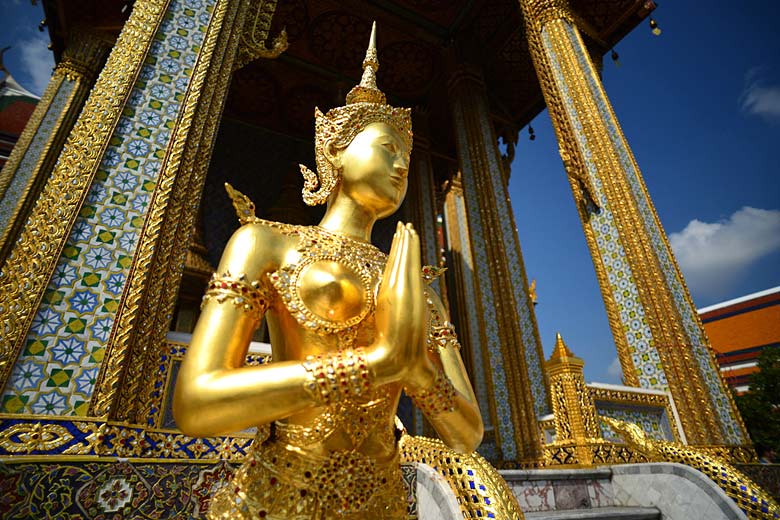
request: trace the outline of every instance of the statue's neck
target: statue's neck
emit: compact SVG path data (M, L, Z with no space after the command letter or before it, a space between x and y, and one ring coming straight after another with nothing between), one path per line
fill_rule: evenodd
M331 232L346 235L350 237L370 243L372 230L373 226L376 221L376 216L355 203L354 201L346 197L338 196L330 203L322 220L320 221L319 226Z

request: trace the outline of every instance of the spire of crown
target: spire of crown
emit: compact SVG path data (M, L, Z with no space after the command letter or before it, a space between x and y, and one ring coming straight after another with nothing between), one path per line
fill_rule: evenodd
M346 98L347 105L365 102L365 103L386 104L386 96L378 88L376 82L376 75L379 65L376 47L376 23L374 20L373 24L368 48L362 64L363 72L360 83L351 89Z

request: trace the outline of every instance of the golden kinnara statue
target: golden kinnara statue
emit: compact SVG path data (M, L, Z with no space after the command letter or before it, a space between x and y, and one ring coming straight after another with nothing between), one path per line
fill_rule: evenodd
M259 220L247 198L229 188L243 225L232 237L206 293L201 314L176 384L174 411L181 430L193 436L213 436L258 426L260 431L247 458L228 485L214 495L208 518L349 519L406 517L406 496L401 478L395 416L401 391L406 390L448 446L460 452L472 452L481 441L483 430L479 409L460 356L454 330L438 297L422 278L419 238L411 225L399 223L388 256L369 243L374 222L397 211L406 192L412 139L410 110L390 107L376 84L377 56L373 29L360 84L348 92L346 106L334 108L325 115L316 109L316 174L301 166L305 178L304 199L309 205L327 203L327 212L318 226L306 227ZM265 314L270 332L274 362L260 366L243 366L250 339Z

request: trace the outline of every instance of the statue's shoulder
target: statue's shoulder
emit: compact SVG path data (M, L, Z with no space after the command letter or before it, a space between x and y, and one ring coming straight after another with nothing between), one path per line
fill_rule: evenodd
M248 196L236 189L228 183L225 183L225 188L230 198L236 212L238 220L242 227L237 233L248 235L258 235L264 238L270 238L274 236L287 236L297 234L299 226L266 220L257 217L255 213L256 206Z
M233 234L224 250L221 265L233 272L242 272L251 277L257 277L278 267L290 248L296 246L300 226L266 220L259 218L255 215L255 205L247 196L226 183L225 187L236 211L240 226Z

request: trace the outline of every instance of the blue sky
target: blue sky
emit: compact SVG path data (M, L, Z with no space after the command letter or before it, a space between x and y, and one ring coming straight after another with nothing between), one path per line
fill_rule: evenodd
M780 35L775 26L780 16L780 4L774 0L743 2L718 0L711 2L662 2L654 14L663 32L656 38L644 22L616 47L622 65L617 68L607 56L604 65L604 85L636 157L661 220L674 247L696 304L701 307L780 284L780 182L777 150L780 146ZM620 383L620 370L589 253L557 149L548 114L544 111L532 122L537 138L529 142L525 128L521 134L512 171L510 191L529 277L537 280L539 330L547 355L551 352L557 330L561 332L572 350L586 360L586 379ZM36 30L43 10L26 0L0 0L0 47L11 45L4 62L21 84L40 96L53 67L47 32Z

